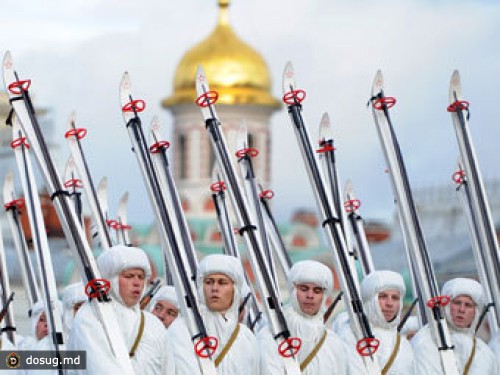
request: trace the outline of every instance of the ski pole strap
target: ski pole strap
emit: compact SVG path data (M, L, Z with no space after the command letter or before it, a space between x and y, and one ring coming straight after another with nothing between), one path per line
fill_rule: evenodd
M304 372L305 369L317 354L324 343L326 339L327 333L326 329L318 342L309 354L305 359L305 360L300 363L300 370Z
M139 329L137 336L133 345L129 353L129 356L130 358L134 357L135 353L136 350L139 344L143 334L144 330L144 323L145 319L144 318L144 314L141 310L141 318L140 322Z
M401 336L398 332L397 334L396 341L394 347L394 348L389 359L383 368L381 372L382 375L386 375L393 364L396 358L400 348Z
M61 195L64 196L70 197L71 196L69 192L65 190L57 190L53 192L50 197L50 198L53 202L55 198Z
M322 227L325 227L330 224L335 224L340 222L340 219L333 217L332 217L325 219L322 223Z
M240 228L239 228L238 232L242 237L244 233L246 231L252 230L256 230L258 228L254 225L247 225Z
M471 352L465 365L463 374L465 375L469 375L468 374L474 358L476 349L476 336L474 336L473 339L473 344Z
M241 324L237 323L235 328L232 333L228 341L214 361L215 367L218 367L219 365L227 354L230 349L234 343L240 330L240 325Z

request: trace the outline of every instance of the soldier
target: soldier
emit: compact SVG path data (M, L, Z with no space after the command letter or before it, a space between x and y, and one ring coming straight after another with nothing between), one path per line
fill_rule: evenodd
M301 340L301 346L297 354L301 369L303 374L313 375L334 374L346 374L348 370L347 365L344 344L332 330L326 328L324 321L324 314L326 310L326 301L333 291L333 278L330 269L319 262L308 260L296 263L291 269L288 276L288 287L290 294L290 302L284 309L285 318L292 337L296 337ZM258 334L261 351L261 373L266 374L285 374L285 369L278 350L278 345L267 328L263 328Z
M406 290L403 278L399 273L384 270L372 272L363 279L361 285L361 295L363 303L373 334L379 341L379 346L375 354L383 374L415 374L415 364L413 350L407 339L397 331L403 305L403 300ZM362 374L367 373L361 356L356 350L356 340L351 329L344 329L340 334L347 344L350 359L349 364L352 374Z
M245 282L243 270L239 260L233 256L218 254L205 256L199 264L197 272L197 282L200 305L200 310L208 335L218 338L218 345L213 357L218 375L259 375L258 364L259 359L256 341L252 332L244 325L238 323L238 310L242 297L242 287ZM167 331L171 341L176 343L173 349L178 375L195 375L200 373L190 334L182 316L174 321Z
M442 289L442 294L450 297L451 301L445 307L445 316L450 329L451 338L459 372L467 375L498 374L497 365L492 351L482 340L475 336L475 330L483 304L483 291L481 285L475 280L464 278L455 278L445 283ZM441 365L437 347L428 326L424 326L414 337L412 341L415 353L418 373L433 375L444 374Z
M171 347L162 324L152 314L140 310L139 303L145 289L145 281L151 274L150 263L144 251L140 248L117 245L105 251L98 257L97 262L102 277L108 279L111 285L110 296L113 309L125 344L130 351L131 362L136 374L175 374L175 367L171 353ZM118 362L111 352L104 332L95 311L90 303L85 303L80 309L75 317L68 344L68 350L87 350L87 370L71 370L67 374L119 374L123 372L122 364Z
M62 298L63 300L63 323L66 336L69 335L74 319L74 317L81 306L88 298L85 293L83 284L80 282L71 284L64 289Z
M496 333L498 334L492 336L490 340L489 345L490 349L492 350L497 361L497 367L500 372L500 333Z
M178 317L179 313L179 306L175 289L173 286L167 285L160 288L154 296L150 303L151 307L151 313L154 315L164 324L165 328L168 328L174 320Z
M48 337L49 329L44 301L40 300L33 305L31 313L31 335L29 336L21 337L19 341L18 349L25 350L54 350L53 345L51 341L51 337ZM57 299L55 312L61 314L62 308L61 302Z

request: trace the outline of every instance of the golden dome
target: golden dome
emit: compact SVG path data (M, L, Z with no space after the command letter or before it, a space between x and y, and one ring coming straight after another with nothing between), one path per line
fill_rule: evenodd
M176 70L174 81L174 92L172 96L163 100L162 105L167 108L174 105L184 103L193 103L197 97L194 83L197 66L202 65L205 71L211 89L219 92L218 104L254 104L280 108L280 102L271 95L271 83L269 71L265 62L258 52L244 42L235 34L228 21L228 14L229 0L219 0L219 17L217 26L206 39L185 53Z

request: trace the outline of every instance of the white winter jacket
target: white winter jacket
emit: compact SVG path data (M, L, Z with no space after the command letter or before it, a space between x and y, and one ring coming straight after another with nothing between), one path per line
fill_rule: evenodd
M235 341L217 368L217 375L259 375L258 365L259 357L256 339L254 335L246 326L238 323L238 309L242 296L242 286L245 281L240 261L235 257L219 254L205 256L199 263L197 275L198 294L200 305L200 310L205 326L208 335L218 338L218 345L212 358L216 358L229 340L237 324L239 324L240 329ZM173 352L176 364L177 375L197 375L201 373L195 351L193 342L184 318L180 315L170 326L166 331L169 338L174 343ZM207 276L216 273L226 274L234 283L234 293L233 302L229 310L224 314L211 311L206 307L203 290L203 279Z
M406 290L403 279L400 274L392 271L374 271L363 279L361 286L361 291L364 308L372 329L372 333L379 341L379 346L375 355L381 370L388 363L391 356L394 351L398 334L397 327L400 321L400 316L402 307L402 303ZM400 335L400 346L394 361L388 369L387 374L416 374L414 355L412 348L410 344L404 335ZM352 374L368 374L363 359L356 349L357 340L354 335L351 329L340 329L339 333L346 343L349 360L349 367ZM382 313L378 299L379 292L389 290L396 290L400 292L401 298L400 309L395 319L390 322L386 321Z
M137 337L141 316L141 311L138 304L132 307L127 307L123 302L119 293L119 275L122 271L133 268L140 268L144 270L146 278L151 274L148 258L142 249L118 245L107 250L101 254L97 261L102 277L109 279L111 284L111 304L122 336L125 342L126 347L131 349ZM85 350L87 354L87 370L71 370L66 374L114 374L119 375L123 373L123 366L111 353L106 336L92 304L86 301L78 312L74 320L68 343L68 350ZM173 344L169 342L163 325L156 317L148 312L144 311L144 328L142 337L131 360L132 366L136 374L146 375L175 374L175 364L171 352Z
M309 260L298 262L292 267L288 276L288 284L291 300L284 310L285 317L291 336L301 340L301 346L297 354L298 364L303 363L316 346L326 331L325 341L317 353L301 374L311 375L348 374L348 368L343 341L331 330L326 328L322 318L326 309L325 303L327 298L331 293L333 281L332 274L328 267L318 262ZM268 326L258 333L258 339L261 352L261 370L262 374L278 375L285 374L285 367L278 350L278 343L273 339ZM297 299L295 285L302 283L311 283L324 288L324 295L321 308L317 314L313 316L302 313Z

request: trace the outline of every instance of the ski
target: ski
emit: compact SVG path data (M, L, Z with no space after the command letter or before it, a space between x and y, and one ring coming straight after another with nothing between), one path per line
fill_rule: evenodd
M167 267L171 273L181 309L193 342L202 375L217 374L212 358L217 346L217 338L208 336L199 308L195 280L195 271L189 263L183 246L185 242L179 235L179 226L174 223L171 217L175 217L175 212L169 211L170 208L166 202L165 194L152 162L151 152L165 148L167 144L154 144L151 148L147 146L142 127L142 123L138 113L144 110L145 102L141 99L133 99L131 92L131 83L129 74L124 72L120 85L120 99L123 116L131 141L148 193L153 210L157 220L157 226L162 242Z
M152 143L149 149L151 154L151 158L154 170L160 182L160 186L167 205L174 216L173 224L175 224L178 232L178 238L182 239L184 249L192 274L196 274L197 262L196 252L192 240L190 230L188 226L186 218L182 209L181 201L172 175L167 153L169 146L169 142L164 140L160 133L160 125L156 117L152 120L150 128Z
M292 261L273 215L269 202L275 195L273 191L269 189L264 189L260 183L259 186L260 191L259 196L260 202L262 209L262 213L264 218L264 222L271 245L274 250L274 252L278 259L282 273L286 276L292 266Z
M238 149L235 154L243 181L243 190L245 194L247 207L248 207L252 222L256 223L256 227L253 231L257 234L258 246L262 251L266 260L268 269L272 278L277 298L281 301L274 260L270 248L270 243L267 233L267 229L264 223L264 217L259 195L257 183L253 165L252 158L258 156L259 150L248 146L248 135L246 126L243 123L238 130L236 141L236 146Z
M464 199L467 203L465 208L469 224L470 234L476 246L473 247L480 280L487 300L485 305L490 305L488 316L492 336L498 334L500 321L500 252L494 223L487 195L468 124L469 102L463 99L459 72L455 69L451 78L449 92L449 100L450 104L447 109L451 114L459 148L463 169Z
M271 272L265 255L259 245L259 241L256 224L252 219L249 209L232 164L224 136L220 128L221 124L217 116L214 105L218 97L218 92L210 90L204 70L199 66L196 75L195 85L198 98L195 100L201 111L223 179L227 186L239 227L239 233L245 240L252 269L263 304L264 311L267 318L270 331L278 345L278 350L284 363L287 374L300 374L300 369L296 358L296 354L300 348L299 339L291 337L281 305L275 291L275 287Z
M69 118L68 123L68 129L65 134L76 168L81 179L81 183L85 191L87 199L94 221L95 228L97 231L100 241L101 247L105 250L113 245L109 231L107 230L106 219L100 206L95 187L82 147L81 141L87 134L87 129L82 127L77 127L76 122L75 113L72 113Z
M57 309L58 296L55 276L53 268L47 236L47 232L44 221L40 199L36 182L34 176L29 149L30 145L27 143L25 135L21 128L17 114L12 115L12 123L13 139L11 146L14 150L15 157L24 193L25 201L38 268L38 272L46 314L48 324L49 332L56 355L60 358L60 351L65 349L63 333L62 312ZM58 373L63 374L63 368L58 366Z
M361 205L361 201L356 198L352 184L349 179L346 183L345 191L346 199L344 203L344 208L347 214L347 218L353 235L356 250L363 274L365 277L375 270L372 257L363 223L363 219L358 210Z
M326 232L341 288L343 292L343 297L346 305L352 331L357 341L356 349L360 355L369 374L380 374L380 368L377 358L373 355L378 348L380 343L378 339L374 337L370 324L364 310L363 304L361 299L359 281L348 250L338 214L325 185L325 180L318 165L308 133L302 115L302 102L305 98L306 94L304 90L296 88L295 75L292 65L289 61L285 67L283 78L283 100L287 107L313 190L322 222L323 227Z
M16 345L16 328L12 303L13 293L11 291L9 279L9 274L6 262L6 258L2 232L0 228L0 275L1 297L3 318L0 322L4 321L3 327L1 329L1 335L5 334L14 346Z
M233 256L241 260L241 256L229 215L228 208L225 201L225 193L226 187L224 181L221 180L221 176L218 168L215 165L212 172L212 180L213 182L210 187L215 208L222 239L224 244L223 249L224 254ZM244 301L250 305L250 309L247 309L247 325L253 332L256 324L260 322L262 313L257 299L251 287L250 289L250 295L245 297ZM246 272L245 273L245 279L248 286L252 286ZM240 307L241 311L244 307L243 303Z
M68 190L70 196L73 201L75 208L75 210L79 218L80 224L83 225L84 221L83 214L83 210L81 196L81 192L78 190L83 187L81 179L77 178L78 173L75 165L74 158L70 155L66 164L65 173L65 182L63 183L64 187Z
M28 302L30 316L33 305L40 299L40 294L33 266L29 256L28 246L26 240L21 224L20 215L21 210L25 205L25 200L16 196L14 189L14 179L13 172L9 171L6 175L4 182L3 189L4 207L6 211L9 224L11 230L17 257L20 267L22 279Z
M96 190L96 194L102 214L106 224L107 231L109 232L112 228L112 225L116 222L112 219L110 219L108 200L108 178L105 176L100 180ZM96 228L94 222L91 227L92 229L92 238L94 239L99 237L99 234Z
M349 252L349 260L353 269L355 256L353 249L349 228L347 224L347 216L342 197L343 196L337 170L335 153L336 149L329 115L325 112L322 116L319 128L319 136L318 147L315 152L319 155L319 162L323 170L323 175L326 179L327 193L329 195L339 219L347 248Z
M457 366L449 331L444 315L443 307L449 302L449 297L440 295L434 271L428 252L415 204L399 144L389 115L389 110L396 102L396 98L384 96L384 80L380 70L376 73L373 84L370 101L374 119L387 163L398 213L408 256L411 261L408 268L413 269L415 279L413 281L420 289L419 297L428 307L424 311L437 342L443 370L446 375L458 374Z
M80 269L80 274L86 286L86 290L91 298L91 303L97 314L106 333L111 351L123 368L123 374L134 374L127 349L112 308L108 301L109 283L104 282L101 278L92 252L86 240L84 231L79 222L78 217L62 184L58 173L53 162L36 116L29 92L31 80L20 80L17 73L14 69L13 63L10 53L6 51L3 62L3 76L9 99L15 113L19 118L22 129L26 135L46 182L47 188L51 196L67 240Z
M227 188L225 183L222 179L220 172L217 166L214 166L212 173L212 183L210 187L212 194L212 198L213 200L220 231L224 246L223 247L223 253L236 257L240 259L240 252L234 232L226 202L226 194L225 192Z
M116 215L117 215L116 223L113 223L112 227L115 229L116 235L116 241L126 246L132 246L129 234L129 232L132 228L132 226L128 224L127 217L127 208L129 196L129 192L125 192L121 197L119 201Z

